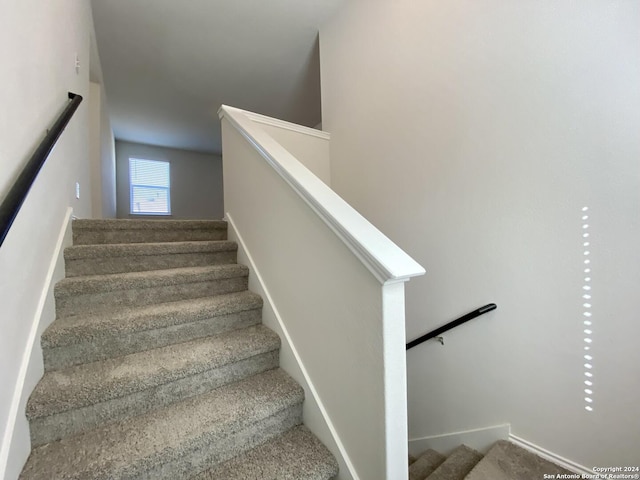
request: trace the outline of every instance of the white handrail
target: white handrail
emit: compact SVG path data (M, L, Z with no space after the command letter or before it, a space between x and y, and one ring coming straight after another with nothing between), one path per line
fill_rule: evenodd
M360 260L382 284L408 281L411 277L423 275L426 270L368 221L304 166L283 147L260 128L255 125L250 116L250 112L224 105L217 111L220 119L225 118L246 138L268 163L319 216Z

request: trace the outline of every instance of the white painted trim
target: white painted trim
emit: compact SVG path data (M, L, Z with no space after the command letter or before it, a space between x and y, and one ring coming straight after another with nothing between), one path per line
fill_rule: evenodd
M384 434L386 459L385 464L386 472L385 479L404 480L409 480L407 463L408 453L408 444L403 440L408 438L408 408L407 387L405 319L405 283L396 283L382 287L382 322L384 387Z
M68 207L60 229L59 233L37 306L34 315L26 346L20 366L7 421L7 425L2 440L2 444L0 452L0 479L4 479L6 475L7 464L15 428L17 418L29 364L47 297L52 287L52 282L58 261L62 251L69 223L71 219L73 210L72 207Z
M254 122L273 126L277 127L326 140L330 140L330 133L317 129L296 124L278 119L255 113L246 111L241 111L250 119Z
M408 281L412 277L425 274L425 269L383 234L318 178L269 135L252 121L243 110L223 105L218 112L220 119L226 119L256 149L267 162L293 189L345 244L382 284Z
M499 440L508 440L510 433L510 424L501 424L487 427L425 437L413 438L409 440L409 451L412 455L417 456L428 449L432 449L444 454L448 454L459 445L464 444L485 454L493 444Z
M284 339L292 352L300 370L327 426L350 474L354 480L360 480L347 452L341 440L307 371L280 314L258 269L248 249L229 212L226 212L225 219L233 231L238 241L240 247L247 257L250 269L254 274L264 293L264 300L268 302L281 329L285 338Z
M575 473L589 475L594 475L594 473L591 469L565 458L528 441L514 435L510 433L509 437L509 441L520 447L532 452L537 455L562 467Z

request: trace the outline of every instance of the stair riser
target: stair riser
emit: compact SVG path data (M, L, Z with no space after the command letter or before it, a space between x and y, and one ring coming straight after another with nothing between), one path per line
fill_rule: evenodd
M188 283L141 288L71 295L56 292L56 310L59 317L104 311L119 307L128 307L149 305L159 303L191 299L220 294L237 292L247 290L248 286L247 276L236 277Z
M151 255L92 258L66 260L66 277L73 277L87 275L96 275L171 269L172 268L192 267L212 265L236 264L236 251L222 251L221 252Z
M482 458L482 454L468 447L462 445L449 454L446 460L442 463L428 476L429 480L461 480L465 479L467 475Z
M72 434L88 430L107 423L132 417L181 400L210 391L219 387L277 367L279 359L279 350L273 351L251 357L247 359L167 383L122 397L110 400L97 404L45 417L30 420L32 447L39 446Z
M55 370L75 365L108 359L161 347L172 344L185 342L259 324L261 320L261 309L255 309L184 324L174 325L165 328L129 333L101 338L90 338L72 345L43 349L45 371Z
M147 466L148 470L143 473L138 473L125 478L146 479L164 479L171 480L188 478L195 473L202 470L226 461L236 456L240 455L302 423L302 404L297 404L258 422L246 425L230 435L223 437L212 435L201 440L183 453L173 452L172 459L165 462L161 460Z
M255 479L259 476L263 479L335 480L340 468L337 462L328 449L303 426L297 426L282 435L259 446L251 451L217 465L189 478L193 480L242 480Z
M156 230L142 230L138 229L126 230L89 230L84 229L73 232L73 245L106 244L131 243L146 243L169 242L194 241L226 240L227 236L226 229L204 229L200 230L196 229Z
M419 459L414 459L414 460L409 467L409 480L424 480L432 473L446 460L445 456L433 450L427 450L421 455Z

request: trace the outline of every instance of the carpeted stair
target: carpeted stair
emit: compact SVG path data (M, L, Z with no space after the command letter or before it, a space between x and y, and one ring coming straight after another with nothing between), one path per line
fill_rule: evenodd
M302 424L303 389L278 366L280 337L261 324L262 299L247 290L248 268L236 264L236 244L226 241L226 222L214 221L108 220L77 220L73 222L74 246L65 250L66 277L55 286L57 318L41 337L46 372L29 399L26 412L31 427L32 452L19 478L36 480L67 479L244 479L326 480L337 476L337 463L329 451Z
M495 443L485 456L478 452L464 445L457 448L447 457L433 450L424 451L418 458L409 457L409 480L538 480L544 478L544 474L551 475L547 478L558 478L559 473L570 475L574 473L563 468L509 442L501 440Z

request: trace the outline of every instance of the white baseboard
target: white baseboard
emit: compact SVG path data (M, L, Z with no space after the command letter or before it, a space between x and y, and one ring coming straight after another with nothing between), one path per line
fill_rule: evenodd
M253 292L262 296L264 302L263 313L263 323L274 330L280 335L282 341L280 357L281 367L299 383L305 389L305 424L308 415L316 425L306 424L332 452L338 461L340 468L340 472L336 480L359 480L357 473L347 453L315 387L289 334L285 324L253 259L241 235L238 231L231 215L227 212L224 219L228 222L228 239L238 243L238 262L247 263L250 269L249 280L249 287ZM320 421L328 432L330 438L315 429Z
M508 440L510 433L510 424L504 424L502 425L492 426L483 428L425 437L415 438L409 440L409 454L417 456L428 449L432 449L441 453L447 455L459 445L464 444L485 454L493 444L499 440Z
M20 418L18 414L24 414L27 401L33 387L43 373L42 354L39 344L36 340L47 325L43 320L46 316L50 322L55 318L55 307L53 297L53 288L58 279L64 277L64 265L63 252L64 248L71 240L70 225L73 209L69 206L64 217L34 315L31 322L31 327L21 362L4 433L0 450L0 479L13 480L18 477L20 471L30 452L30 437L29 428L26 418Z
M593 471L584 466L558 455L543 448L528 441L511 434L509 436L509 441L529 451L566 469L578 474L593 475Z

